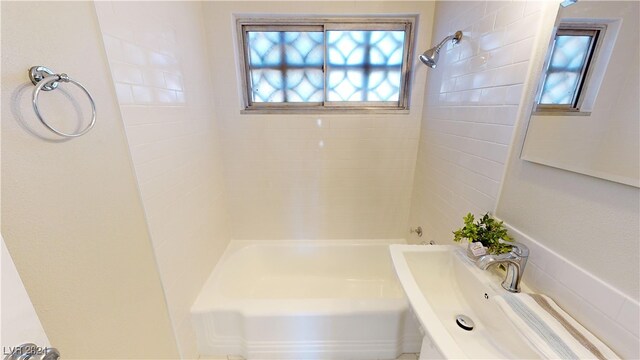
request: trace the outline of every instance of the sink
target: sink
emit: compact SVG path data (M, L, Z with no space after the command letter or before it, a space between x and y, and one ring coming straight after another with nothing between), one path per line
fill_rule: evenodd
M390 252L398 278L421 325L421 329L425 335L420 358L491 359L523 359L540 358L540 356L519 333L496 303L491 301L492 297L508 293L500 285L505 276L496 272L479 270L466 255L465 250L457 246L391 245ZM458 325L455 318L459 315L464 315L473 322L473 330L464 330L465 324Z

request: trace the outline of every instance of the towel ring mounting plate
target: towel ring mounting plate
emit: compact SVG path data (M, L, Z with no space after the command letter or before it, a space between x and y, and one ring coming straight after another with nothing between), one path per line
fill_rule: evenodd
M34 86L39 84L38 83L46 77L55 75L55 73L50 69L46 67L42 66L34 66L29 69L29 77ZM54 82L48 83L41 89L45 91L50 91L56 89L58 85L58 81Z

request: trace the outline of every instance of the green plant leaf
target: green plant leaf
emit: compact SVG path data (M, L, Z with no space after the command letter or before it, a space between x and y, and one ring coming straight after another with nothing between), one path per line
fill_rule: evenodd
M502 254L510 251L512 246L507 243L514 240L509 236L507 230L504 226L502 221L497 221L487 212L476 222L473 214L469 213L463 218L464 226L457 230L453 231L454 237L454 241L459 242L463 239L466 239L470 242L481 242L484 246L488 248L488 252L492 254Z

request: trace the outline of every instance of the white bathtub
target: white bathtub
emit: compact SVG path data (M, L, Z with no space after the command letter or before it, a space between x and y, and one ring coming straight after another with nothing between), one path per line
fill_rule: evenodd
M191 311L200 354L204 356L238 355L248 359L394 359L401 353L419 351L422 337L394 272L387 245L403 240L387 241L372 240L362 241L333 241L233 241L204 285Z

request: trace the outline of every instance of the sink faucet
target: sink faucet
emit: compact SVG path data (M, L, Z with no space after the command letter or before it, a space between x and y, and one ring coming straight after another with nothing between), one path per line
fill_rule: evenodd
M483 270L485 270L495 264L503 264L507 266L507 270L505 279L501 284L503 288L511 292L520 292L520 283L529 254L529 249L523 244L514 242L510 244L512 248L510 252L503 254L495 255L491 254L482 256L476 261L476 265Z

